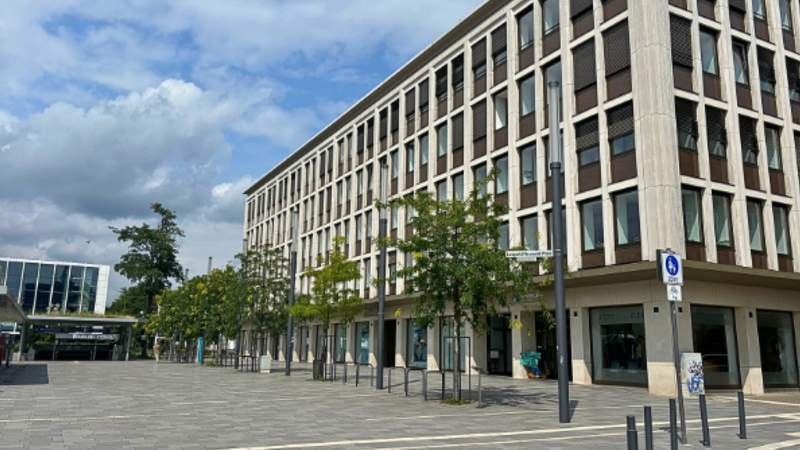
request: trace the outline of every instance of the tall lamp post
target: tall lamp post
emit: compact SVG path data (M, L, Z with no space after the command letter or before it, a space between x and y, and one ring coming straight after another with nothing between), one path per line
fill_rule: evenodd
M295 302L296 277L297 255L299 212L298 208L294 208L291 213L291 218L292 240L290 247L289 275L290 279L289 281L288 304L290 308ZM293 354L293 346L294 342L293 329L293 317L289 313L287 326L286 349L285 361L286 361L285 375L290 377L291 371L291 365Z
M548 85L549 152L550 156L549 166L551 171L552 195L553 240L555 301L557 338L559 418L560 423L570 423L569 404L569 389L567 351L568 346L564 278L564 224L562 218L562 202L563 194L561 185L562 181L562 145L559 128L560 116L561 88L559 81L550 81Z
M384 340L385 310L386 278L386 246L384 245L387 234L387 209L386 207L387 199L388 166L385 161L381 163L380 172L380 178L379 195L381 206L379 209L379 241L381 242L379 258L378 275L378 336L377 341L378 347L377 356L376 379L376 387L379 391L383 389L383 377L385 345Z
M240 299L237 322L239 327L238 335L235 344L235 355L234 368L238 370L239 369L241 354L241 342L243 338L243 334L242 323L244 302ZM243 238L242 243L242 253L244 256L247 252L248 246L248 242L247 238ZM246 263L243 261L242 276L245 277L245 281L247 281L247 272ZM246 261L245 257L244 261Z

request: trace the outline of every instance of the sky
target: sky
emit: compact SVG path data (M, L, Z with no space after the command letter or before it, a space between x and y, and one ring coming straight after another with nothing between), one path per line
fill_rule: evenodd
M245 189L407 61L480 5L481 0L156 0L4 0L0 23L0 242L0 256L114 264L126 250L108 228L154 221L148 205L156 201L175 211L186 236L180 242L180 262L193 276L205 272L209 255L217 268L231 261L241 246ZM128 281L112 271L109 300L113 300Z

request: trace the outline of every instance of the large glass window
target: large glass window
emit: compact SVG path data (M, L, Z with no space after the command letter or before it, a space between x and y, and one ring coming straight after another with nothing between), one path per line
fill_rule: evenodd
M0 284L4 285L5 286L6 285L5 278L6 273L7 263L6 261L0 261Z
M40 269L36 297L35 312L47 312L49 309L49 304L51 295L54 270L54 266L49 264L43 264ZM96 285L96 277L95 279L95 287Z
M508 222L504 222L506 223L501 224L499 228L498 243L498 248L501 250L508 250L510 246L510 241L509 226Z
M413 319L409 319L407 322L407 367L426 369L427 365L427 327L419 325Z
M391 178L397 178L399 175L399 155L397 151L395 151L390 154L391 168Z
M736 348L736 340L734 316L734 312L732 308L691 305L692 328L694 347L694 351L702 354L705 382L706 387L739 387L739 375Z
M535 145L529 145L524 147L520 151L521 175L522 186L527 186L536 182L536 156L535 152L536 148Z
M765 126L765 136L767 152L768 164L769 169L780 171L782 168L782 164L780 142L780 132L777 128L769 126Z
M447 182L448 181L444 180L436 184L436 200L440 202L443 202L447 200Z
M764 0L752 0L752 11L754 17L762 20L766 20L766 15L765 11Z
M545 35L555 31L559 26L559 0L544 0L542 3L542 9L544 32Z
M583 231L583 251L592 251L602 249L604 246L602 215L602 201L599 199L583 203L581 207Z
M733 239L731 227L730 200L728 196L714 193L712 197L713 208L714 212L714 222L716 242L716 246L729 247L733 247Z
M734 67L735 79L737 83L744 85L749 85L748 58L747 53L748 55L747 45L738 41L733 41L733 49Z
M309 341L309 334L310 332L309 327L301 327L299 333L298 358L300 362L304 362L308 360L310 342Z
M520 92L521 116L526 116L535 112L535 77L532 75L520 81Z
M442 370L454 370L455 337L456 337L454 322L454 318L452 316L442 318L440 325L440 333L441 337L440 348L440 362ZM462 336L461 345L461 363L459 366L459 371L464 371L468 367L467 360L470 350L467 346L469 341L465 338L463 324L460 328L460 335Z
M506 91L499 93L494 96L495 114L495 130L503 129L507 126L508 114L508 99Z
M791 255L788 216L788 209L786 206L778 205L773 205L774 223L776 241L777 253L783 256L787 256Z
M474 169L474 180L475 184L479 186L478 192L479 196L486 196L487 192L486 182L485 181L487 177L487 169L485 164L482 164Z
M770 387L792 387L798 385L798 370L792 312L767 311L759 310L757 313L758 331L761 360L761 368L765 386Z
M69 270L69 266L58 265L55 270L55 274L53 286L52 305L51 310L56 311L60 311L63 309L65 302L65 297L67 289Z
M495 194L503 194L508 192L508 158L504 156L500 158L495 161L495 168L497 172L497 176L495 182Z
M593 308L590 315L591 323L592 352L593 366L593 379L599 383L609 383L643 385L647 385L647 366L645 330L643 306L633 306Z
M23 311L27 314L33 313L34 301L35 301L37 277L39 270L39 263L26 263L24 269L22 284L21 303Z
M781 24L783 29L787 31L792 31L792 12L791 7L788 0L778 0L780 13Z
M714 75L718 75L718 64L716 34L706 29L700 28L700 41L702 65L703 72L709 74Z
M420 153L420 165L423 167L428 164L429 154L429 144L428 135L426 134L419 137Z
M626 245L639 243L641 239L640 232L640 222L638 202L638 191L635 190L619 194L614 197L616 218L616 235L617 245Z
M534 39L533 8L530 8L520 16L518 20L519 32L519 50L522 51L534 44Z
M7 270L6 283L9 295L18 300L20 297L21 280L23 269L23 263L19 262L9 262Z
M359 322L354 325L356 325L356 346L355 351L357 364L369 364L369 322Z
M703 243L703 236L701 214L701 196L700 192L694 189L682 188L682 203L685 238L687 242L698 243Z
M453 188L453 196L455 200L462 201L464 200L464 178L463 173L459 173L461 174L456 175L452 178Z
M415 168L415 152L414 145L413 141L406 144L406 165L407 173L413 173Z
M334 338L334 343L335 347L334 352L335 358L335 362L340 363L344 363L346 359L347 339L346 330L346 326L340 323L335 325L334 328L335 335Z
M447 124L443 124L437 128L437 157L444 157L447 153L448 143L447 128Z
M521 224L523 241L523 247L527 250L538 250L538 216L534 215L535 216L526 217L521 220Z
M759 201L749 200L747 202L748 227L749 231L750 246L752 251L760 252L764 252L764 242L762 216L762 207Z
M95 267L87 267L85 277L84 284L82 292L81 311L86 312L93 312L95 307L99 269Z

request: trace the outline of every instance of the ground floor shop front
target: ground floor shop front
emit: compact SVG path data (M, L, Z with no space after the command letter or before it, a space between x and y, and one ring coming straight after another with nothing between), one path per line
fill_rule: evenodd
M758 394L773 388L800 388L800 282L795 290L790 282L772 288L704 280L688 280L684 289L683 300L678 307L678 335L680 351L702 353L707 387L713 389L741 389L750 394ZM675 391L670 311L664 286L654 280L635 280L617 283L575 283L567 290L570 378L577 384L617 384L647 387L652 394L671 396ZM525 379L527 373L520 361L521 352L541 352L539 367L545 376L556 377L555 326L540 305L532 302L513 305L493 318L487 331L479 334L466 322L462 327L462 369ZM455 329L452 318L447 316L428 326L419 325L410 314L410 300L398 299L388 301L385 325L385 366L433 370L450 370L454 368ZM325 348L330 362L376 365L377 314L373 304L367 304L364 315L351 324L333 324L326 335L319 325L300 326L295 330L293 360L310 361ZM272 356L284 360L285 339L270 339ZM552 308L552 296L544 295L547 308Z

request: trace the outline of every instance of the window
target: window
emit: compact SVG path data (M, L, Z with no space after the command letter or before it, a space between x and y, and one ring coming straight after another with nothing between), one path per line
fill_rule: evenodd
M495 181L495 194L503 194L508 192L508 158L505 156L496 160L494 164L497 172L497 177Z
M415 169L415 152L414 145L413 141L406 144L406 167L408 173L413 173Z
M702 209L701 204L701 195L699 191L694 189L682 188L682 200L683 218L685 237L686 242L695 243L702 243L703 241L701 214Z
M436 200L440 202L446 201L447 199L447 181L442 181L436 184Z
M408 338L407 345L407 352L408 366L410 367L423 369L427 367L427 327L419 325L412 319L407 320L407 334Z
M453 150L459 150L463 148L464 136L463 118L463 114L460 114L452 118L452 130Z
M435 77L436 83L435 87L436 91L435 94L437 99L440 101L447 97L448 89L448 69L446 65L436 72Z
M616 219L616 239L619 246L639 243L641 239L640 232L640 222L638 202L638 190L631 191L615 195L614 200Z
M504 129L507 125L507 118L508 120L507 110L508 106L507 101L508 99L506 90L494 96L495 112L495 130L499 130Z
M792 31L792 11L788 0L778 0L780 13L781 24L783 29L790 32Z
M574 70L574 90L576 93L584 89L592 86L596 84L595 48L594 39L576 48L573 52Z
M735 320L733 308L728 308L696 305L691 306L692 334L695 352L701 353L703 362L705 383L707 387L738 387L740 383L736 346Z
M582 167L598 163L600 159L599 146L598 121L596 117L585 120L575 125L576 141L576 146L578 153L579 164Z
M369 322L358 322L356 325L356 364L369 364Z
M559 26L559 0L543 0L542 5L544 35L546 35L556 31Z
M590 313L593 371L593 378L598 382L643 385L647 384L647 364L645 323L643 305L632 306L592 308Z
M612 155L616 156L635 150L634 122L633 121L633 107L632 103L628 103L608 111L607 116L609 139Z
M701 28L700 31L700 41L702 69L705 74L718 75L717 41L717 35L707 29Z
M790 100L794 103L800 102L800 63L787 57L786 63L789 93Z
M420 155L420 165L423 167L428 164L429 152L429 142L428 135L426 134L419 137Z
M367 296L369 293L372 280L371 275L372 277L371 266L371 258L365 259L363 265L364 269L364 292Z
M360 197L363 193L363 171L358 171L356 176L357 180L357 193Z
M583 237L583 251L588 252L602 249L604 245L602 209L602 201L598 199L583 203L581 206Z
M526 250L539 250L538 239L538 216L534 215L522 219L521 222L523 246Z
M773 64L773 53L767 50L759 48L758 51L758 60L761 91L775 95L775 85L776 81Z
M399 175L399 155L398 151L393 151L390 156L391 164L391 178L393 179L398 177Z
M492 32L492 51L494 66L496 67L505 64L507 60L507 38L506 25L503 25Z
M764 3L764 0L752 0L752 6L753 16L758 19L762 20L766 20L766 15Z
M487 193L486 184L487 172L487 168L485 164L482 164L474 169L474 174L473 172L474 179L474 183L479 187L478 192L479 196L485 196Z
M527 186L536 182L536 149L535 145L531 144L520 149L521 177L521 182L522 186Z
M745 164L757 165L758 161L758 144L755 129L755 120L748 118L740 117L740 134L743 159Z
M773 205L774 226L775 230L776 246L778 255L787 256L791 255L790 245L788 211L788 207L781 205Z
M461 174L456 175L452 178L453 188L453 196L455 200L462 201L464 200L464 178L463 173L459 173Z
M452 83L454 91L459 91L463 89L464 79L464 58L463 54L453 59L452 64Z
M409 121L412 118L415 112L415 107L416 93L414 87L406 93L406 101L405 106L406 116Z
M736 82L745 86L749 85L748 52L747 44L734 40L733 43L733 48L734 70Z
M437 157L444 157L447 153L448 144L447 137L447 133L448 129L447 124L443 124L437 128Z
M764 242L762 218L762 207L759 201L747 200L747 211L750 246L751 250L757 252L764 252Z
M508 250L510 246L509 227L508 221L501 224L499 228L498 241L498 248L501 250Z
M713 156L721 158L726 158L727 137L727 131L725 125L725 111L706 106L706 123L709 148L709 153Z
M521 116L526 116L535 112L535 77L532 75L527 77L520 82L520 108Z
M396 230L398 227L398 222L399 210L397 206L392 206L390 209L390 222L391 230Z
M689 101L680 98L676 98L676 118L678 147L682 150L697 151L698 128L696 118L696 105Z
M519 50L522 51L533 45L534 41L534 32L533 11L532 7L526 10L520 15L518 17L519 39Z
M691 21L675 16L670 16L671 41L672 49L672 56L673 64L691 69L693 67L691 37Z
M780 132L777 128L769 126L765 126L765 137L767 152L768 166L770 170L781 171L782 169L782 163L780 143Z
M630 67L630 42L627 21L604 32L603 35L604 42L606 75L607 77Z
M423 113L429 110L429 83L428 78L419 84L419 108L422 114Z
M356 217L355 222L355 237L356 241L360 241L362 238L362 215L361 217L360 215Z
M716 244L717 246L726 247L733 247L733 240L731 226L730 205L730 201L729 197L723 194L714 193L712 197Z
M474 80L479 80L484 78L486 74L486 39L482 39L472 47L473 74Z

